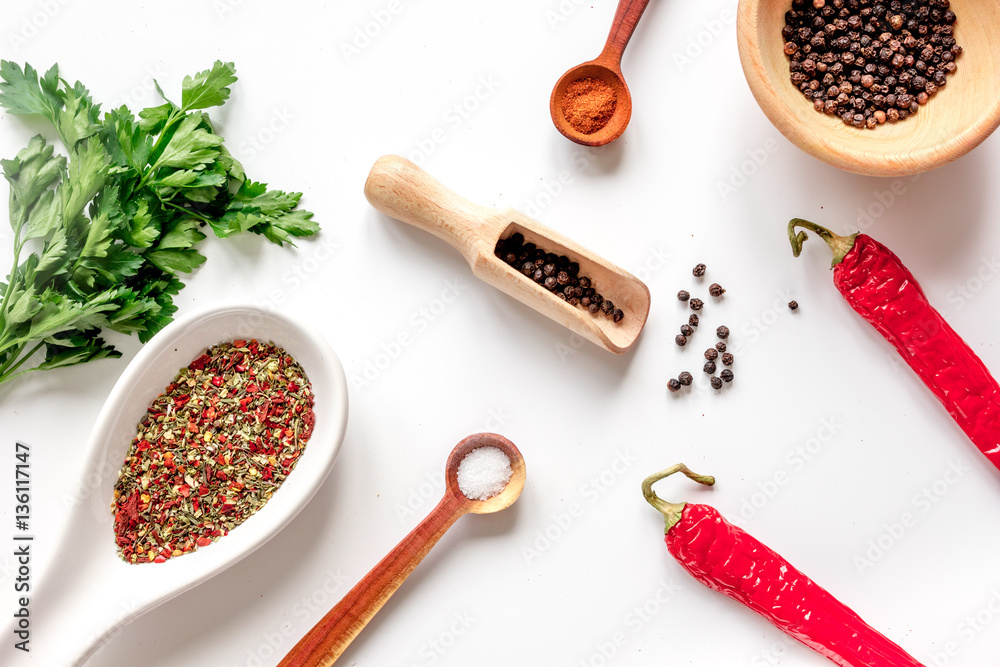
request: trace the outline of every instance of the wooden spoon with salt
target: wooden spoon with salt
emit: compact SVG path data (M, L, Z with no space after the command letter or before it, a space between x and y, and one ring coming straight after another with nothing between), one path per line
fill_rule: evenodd
M631 96L621 70L622 55L649 0L620 0L605 47L598 57L571 68L557 82L550 97L550 113L556 128L565 136L576 143L589 146L599 146L607 144L619 137L625 130L631 117L632 103ZM597 80L599 86L610 87L615 99L614 109L611 116L604 125L592 132L585 133L570 123L562 107L567 90L574 82L587 78Z
M277 667L328 667L334 663L456 520L467 513L484 514L497 512L512 505L523 490L526 474L523 457L513 443L497 434L479 433L465 438L453 449L446 463L446 490L439 504L330 611L296 644ZM458 472L463 461L471 452L484 447L500 449L510 462L511 476L499 493L484 500L474 500L465 496L459 483Z

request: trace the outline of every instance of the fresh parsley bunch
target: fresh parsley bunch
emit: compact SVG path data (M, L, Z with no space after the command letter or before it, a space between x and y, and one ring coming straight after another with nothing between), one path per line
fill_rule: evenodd
M183 80L180 104L169 101L156 84L165 104L140 111L137 118L124 106L102 114L81 82L71 86L54 66L41 76L30 66L0 61L0 105L12 114L39 115L51 121L69 156L58 155L40 134L12 159L0 161L10 188L10 222L14 231L14 264L6 282L0 284L0 384L30 370L48 370L121 354L99 336L102 328L137 335L143 343L170 322L176 309L172 299L184 285L180 278L206 261L197 249L206 225L220 238L243 232L257 233L280 245L319 231L310 212L296 208L302 193L284 193L247 179L239 162L227 151L204 109L224 104L236 79L234 64L217 62L210 69ZM43 347L46 355L36 366L24 366Z

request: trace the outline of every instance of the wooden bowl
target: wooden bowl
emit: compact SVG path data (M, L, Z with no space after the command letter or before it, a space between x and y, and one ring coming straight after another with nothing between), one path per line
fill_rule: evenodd
M1000 4L993 0L951 0L951 8L957 16L954 37L964 50L956 62L959 69L948 77L948 83L913 116L894 124L886 123L870 130L848 126L838 117L820 113L790 81L789 60L784 53L781 31L785 24L784 15L791 7L791 0L739 0L737 25L738 46L743 70L752 92L763 111L779 131L804 151L832 165L854 173L877 176L900 176L923 172L945 164L969 152L989 136L1000 123L1000 20Z

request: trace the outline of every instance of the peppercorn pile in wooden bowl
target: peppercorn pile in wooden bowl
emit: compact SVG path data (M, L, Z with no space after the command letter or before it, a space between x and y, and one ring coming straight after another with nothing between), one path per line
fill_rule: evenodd
M741 0L738 17L738 42L744 73L757 102L774 125L791 141L811 155L847 171L875 176L899 176L927 171L962 156L987 138L1000 123L1000 52L994 46L1000 38L1000 6L988 0Z

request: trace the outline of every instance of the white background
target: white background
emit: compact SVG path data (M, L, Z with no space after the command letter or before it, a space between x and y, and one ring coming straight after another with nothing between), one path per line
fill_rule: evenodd
M1000 369L997 320L1000 198L995 187L1000 145L995 137L961 160L916 179L877 179L845 174L798 151L769 124L745 86L735 44L735 0L650 3L622 63L635 102L630 128L602 151L575 146L553 130L547 108L550 89L563 70L600 52L615 9L613 1L281 3L211 0L166 3L21 1L5 3L0 36L1 57L45 69L57 61L65 78L84 81L98 101L137 109L158 103L151 79L177 97L181 80L221 59L235 61L240 78L226 107L210 113L250 176L286 190L300 190L324 231L290 251L253 238L203 243L208 260L177 298L180 309L238 297L297 316L323 329L351 379L351 416L340 460L313 502L275 539L228 571L134 621L91 664L170 666L271 665L431 509L443 490L438 475L452 446L468 433L495 429L517 444L526 458L528 481L520 501L499 515L462 517L350 648L343 665L825 665L826 661L741 607L693 582L665 552L660 516L643 501L638 487L645 475L680 461L719 480L712 491L678 478L657 487L668 499L708 502L784 555L927 665L986 665L1000 652L1000 574L1000 477L880 336L849 309L832 285L828 251L815 237L796 261L784 236L789 217L809 217L844 234L862 228L900 255L942 312L990 367ZM362 193L371 163L387 152L413 157L450 188L478 203L523 211L646 279L654 304L644 334L628 356L614 357L473 278L462 257L440 241L372 211ZM108 392L140 344L117 336L125 357L17 381L0 390L0 537L12 535L14 440L31 444L36 581L48 567L73 567L45 559L64 527L61 492L81 480L87 436ZM719 323L732 328L736 380L720 394L708 389L701 357ZM681 288L706 298L702 328L685 350L672 341L688 312L673 296ZM1 116L0 155L11 158L44 125L35 119ZM14 604L11 549L1 547L3 609ZM694 388L670 396L665 382L685 368L697 376ZM4 638L4 665L33 664ZM0 263L10 263L11 231L0 227ZM705 295L711 280L729 288L721 301ZM710 267L702 284L690 276L697 261ZM448 288L459 292L451 304L438 301ZM37 645L61 639L34 634Z

